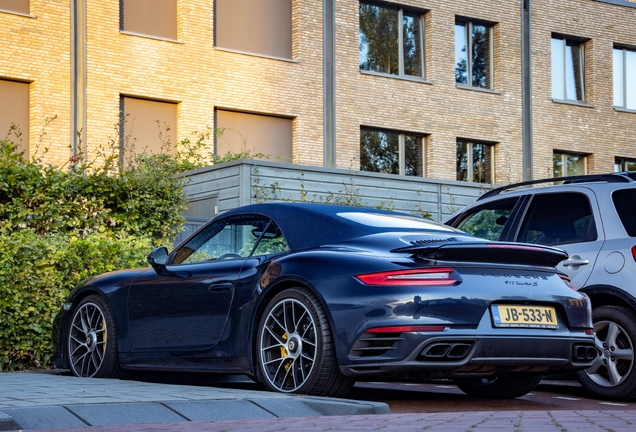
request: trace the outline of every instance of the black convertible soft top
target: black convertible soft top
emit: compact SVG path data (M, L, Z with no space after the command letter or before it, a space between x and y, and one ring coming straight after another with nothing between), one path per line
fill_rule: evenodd
M431 221L404 213L370 208L325 204L299 203L264 203L240 207L226 212L216 217L215 221L232 215L251 214L256 214L268 217L275 221L283 233L291 250L296 251L319 247L323 245L335 244L365 235L376 233L392 231L409 231L444 232L448 234L458 234L462 232ZM374 219L371 215L383 215L390 216Z

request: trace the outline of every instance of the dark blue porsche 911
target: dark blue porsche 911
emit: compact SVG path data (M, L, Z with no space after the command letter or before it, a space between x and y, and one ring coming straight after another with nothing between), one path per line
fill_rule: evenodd
M553 267L567 256L562 250L547 247L484 241L444 226L406 214L355 207L313 204L273 203L246 206L229 211L208 222L169 253L163 246L149 253L150 268L112 272L84 280L69 296L55 323L55 365L82 377L120 377L130 370L201 371L251 376L273 391L329 396L344 396L357 380L418 380L449 377L468 395L505 399L528 393L544 374L589 368L596 354L588 297L571 289Z

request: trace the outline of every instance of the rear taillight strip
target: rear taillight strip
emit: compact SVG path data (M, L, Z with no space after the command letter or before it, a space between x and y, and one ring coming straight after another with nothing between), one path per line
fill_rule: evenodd
M415 269L403 270L380 272L354 276L360 281L368 285L425 285L429 286L436 285L453 285L458 281L450 275L455 271L451 268L430 268L428 269Z
M395 326L372 328L367 330L366 333L391 333L414 332L436 332L443 331L447 329L447 327L443 325L415 325L411 326Z

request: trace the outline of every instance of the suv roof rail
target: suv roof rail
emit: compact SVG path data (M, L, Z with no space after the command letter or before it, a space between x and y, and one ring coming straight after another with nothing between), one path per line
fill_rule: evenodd
M565 184L592 182L623 183L628 183L636 180L636 171L631 172L625 172L605 174L580 175L534 180L516 183L509 185L496 188L487 192L478 198L478 200L484 199L490 197L495 196L507 190L523 186L545 183L556 182L562 182Z

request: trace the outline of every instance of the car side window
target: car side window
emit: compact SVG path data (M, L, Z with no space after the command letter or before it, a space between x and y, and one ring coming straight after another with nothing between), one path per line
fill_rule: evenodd
M256 232L253 234L258 234L261 239L258 243L251 256L258 256L288 252L289 248L285 239L277 225L272 221L266 228L265 232L261 233Z
M271 244L277 242L276 246L269 246L273 250L278 250L286 248L282 234L272 221L262 216L236 216L231 218L223 219L208 226L203 229L178 250L172 264L187 264L213 260L242 259L248 258L256 248L266 249L266 245L261 248L259 240L265 240L265 244Z
M570 193L538 194L533 197L520 229L517 241L545 245L557 245L593 241L597 239L596 225L588 198L583 193Z
M506 224L519 198L517 197L493 202L474 209L463 218L456 227L476 237L491 240L499 240Z
M615 191L612 195L612 199L618 215L627 233L631 237L636 237L636 188L631 188L629 189L623 189Z

